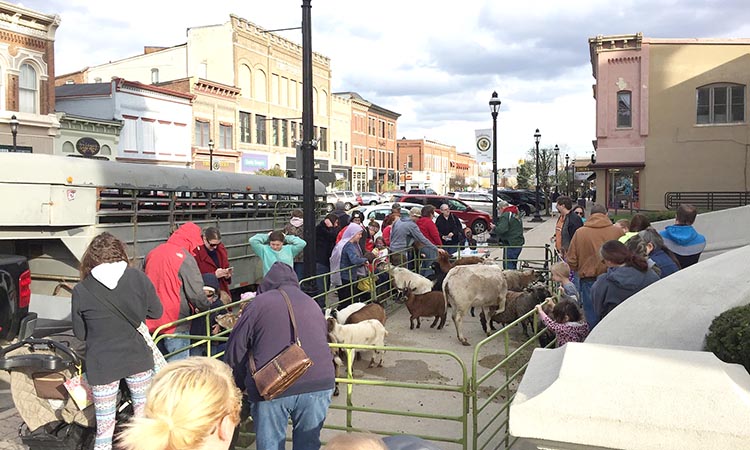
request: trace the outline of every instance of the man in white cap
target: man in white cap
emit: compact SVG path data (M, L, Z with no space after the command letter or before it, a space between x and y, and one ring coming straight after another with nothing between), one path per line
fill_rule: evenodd
M407 250L412 248L415 243L419 250L421 255L423 255L425 260L432 260L436 259L438 250L422 233L419 229L415 221L421 216L421 207L413 207L408 216L403 216L393 224L391 234L390 256L392 264L397 265L404 264L408 260L413 259ZM427 276L433 273L431 267L422 267L421 274ZM401 259L404 257L408 259Z

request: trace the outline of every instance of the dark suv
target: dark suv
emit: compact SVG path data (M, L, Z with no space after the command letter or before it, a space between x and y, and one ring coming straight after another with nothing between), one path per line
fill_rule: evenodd
M428 204L434 206L439 211L441 204L447 204L450 208L451 212L464 222L472 231L475 235L480 234L488 230L491 221L491 217L487 212L475 210L463 202L452 197L436 195L400 194L394 194L392 201L405 202L426 205Z

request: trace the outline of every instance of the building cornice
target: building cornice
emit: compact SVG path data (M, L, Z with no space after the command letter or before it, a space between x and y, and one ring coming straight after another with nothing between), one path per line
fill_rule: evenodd
M44 39L52 41L55 39L55 33L61 21L60 15L47 15L18 5L2 2L0 5L0 28L27 36Z

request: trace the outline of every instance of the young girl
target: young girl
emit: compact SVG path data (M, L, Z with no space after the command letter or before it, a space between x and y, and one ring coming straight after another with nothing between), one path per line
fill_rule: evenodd
M550 331L554 332L557 338L557 347L561 347L568 342L583 342L589 332L589 328L578 305L574 302L569 300L562 300L555 305L552 311L552 319L544 311L541 304L536 306L537 311L541 320Z
M561 261L552 265L550 270L553 281L559 283L563 294L574 299L577 303L580 297L575 285L570 279L570 267L565 261Z

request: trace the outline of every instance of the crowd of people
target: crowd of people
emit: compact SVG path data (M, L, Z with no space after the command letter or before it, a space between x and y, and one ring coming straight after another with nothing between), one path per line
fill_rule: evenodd
M240 417L240 392L244 391L254 423L258 448L283 448L288 420L292 420L294 449L317 449L334 386L334 372L321 305L300 289L301 253L304 248L302 212L295 209L284 231L257 234L248 241L262 263L264 276L254 300L242 312L227 341L225 362L199 357L190 358L190 341L179 336L190 333L190 321L179 322L162 331L170 336L159 342L170 363L155 377L154 357L137 324L144 322L150 331L230 301L229 287L233 273L218 228L201 229L192 222L185 223L145 257L142 270L132 268L123 242L106 232L95 237L86 250L80 267L81 281L73 290L72 314L75 336L87 343L86 373L93 392L97 422L95 450L112 449L117 397L121 379L128 385L135 418L120 438L124 448L182 449L224 449L232 447ZM558 345L583 340L599 321L632 295L662 278L697 262L706 240L692 226L698 212L690 205L680 205L675 222L660 233L653 229L645 216L638 214L628 221L611 222L604 207L594 204L586 221L575 209L570 198L562 195L556 200L559 213L553 238L560 260L551 267L553 281L559 284L562 298L550 310L538 305L540 318L558 337ZM368 276L378 255L390 255L394 263L414 264L415 251L420 253L422 266L413 268L427 275L438 252L454 252L477 243L445 204L435 221L435 207L413 208L404 216L396 203L381 227L373 221L366 224L359 210L349 215L340 206L316 225L316 272L330 274L330 281L320 277L319 290L333 286L342 305L358 299L357 280ZM314 365L280 396L269 401L260 396L248 361L261 368L294 341L300 344ZM502 203L497 223L491 225L496 237L505 247L505 268L515 268L524 241L523 226L516 207ZM328 448L340 448L334 439ZM374 443L384 446L388 443L375 439Z

